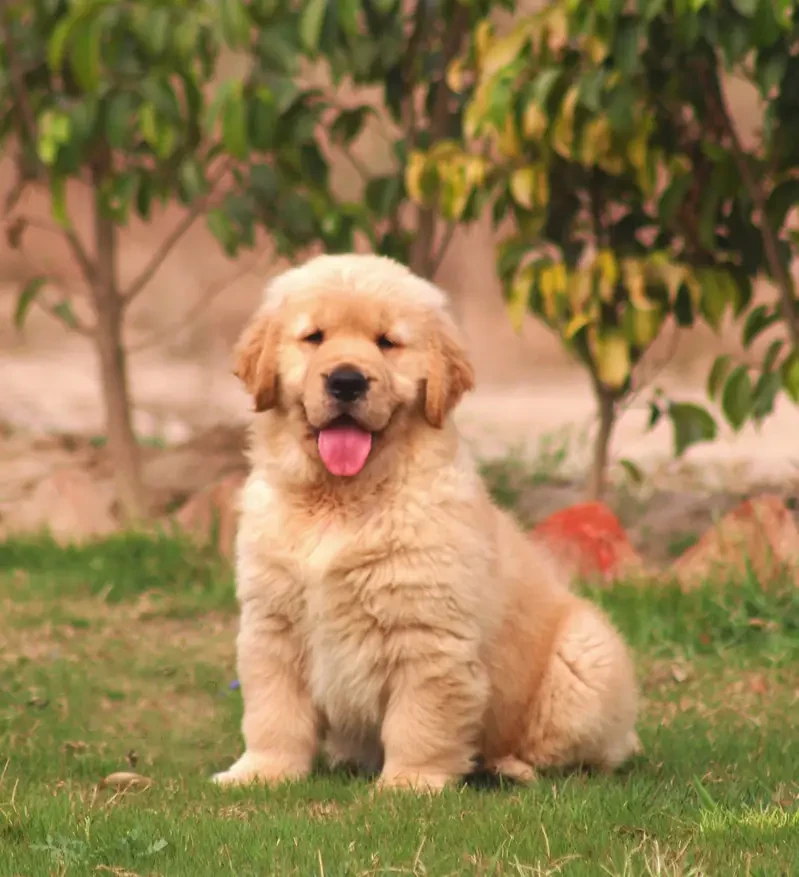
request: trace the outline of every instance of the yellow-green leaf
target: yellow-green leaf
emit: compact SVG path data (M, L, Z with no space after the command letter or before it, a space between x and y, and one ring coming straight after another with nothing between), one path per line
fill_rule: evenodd
M583 165L587 167L605 161L609 158L608 154L611 148L612 142L610 125L606 117L602 116L584 125L580 149L580 159Z
M233 47L245 45L248 41L250 29L247 13L242 0L218 0L219 5L221 29L226 42Z
M507 308L511 323L517 331L521 331L524 318L527 312L531 288L534 278L534 268L530 265L526 265L517 271L511 284Z
M574 138L574 117L579 88L573 85L567 92L563 100L560 112L554 126L552 140L553 147L558 154L567 159L571 158Z
M534 207L536 198L537 178L536 169L532 167L526 167L515 170L511 175L510 182L510 191L513 198L519 205L529 210Z
M518 158L522 152L522 143L516 130L515 121L512 114L508 113L505 118L505 125L498 131L497 144L503 156L512 159Z
M597 376L600 382L609 389L618 389L622 387L630 374L630 352L627 340L619 330L611 330L599 335L595 343L595 358L597 370Z
M456 58L449 65L446 72L446 82L451 91L459 94L463 88L464 80L464 64L462 58Z
M785 361L781 369L782 383L784 388L794 403L799 404L799 356L795 351Z
M77 82L84 91L94 91L99 84L101 73L102 20L98 17L84 19L74 30L71 38L70 66Z
M590 314L586 312L582 312L573 316L566 325L563 331L563 337L566 341L570 341L582 329L587 326L592 322L592 318Z
M405 174L405 183L406 189L411 199L417 203L422 203L424 199L422 188L422 179L426 166L425 154L415 149L410 155L407 162Z
M47 48L48 62L48 66L52 72L60 72L63 65L68 43L76 18L74 15L68 15L59 20L53 29Z
M613 298L615 293L615 289L620 276L620 271L618 263L613 252L608 249L599 250L595 259L595 267L597 271L599 282L599 295L603 302L610 302Z
M327 0L306 0L302 9L299 26L299 34L304 47L310 51L317 51L322 31L322 26L327 6Z
M649 307L645 309L632 308L631 319L631 328L632 340L637 347L645 348L651 344L657 336L663 321L662 312L656 307Z
M493 40L488 44L485 52L481 59L481 73L485 76L490 76L508 65L517 58L529 36L529 25L523 22L518 25L507 35Z
M548 127L549 121L546 115L539 105L532 100L525 109L522 119L522 129L525 136L531 140L537 140L543 137Z
M727 305L730 288L721 277L721 273L711 268L705 268L699 274L699 280L701 292L700 308L705 319L714 331L718 331Z

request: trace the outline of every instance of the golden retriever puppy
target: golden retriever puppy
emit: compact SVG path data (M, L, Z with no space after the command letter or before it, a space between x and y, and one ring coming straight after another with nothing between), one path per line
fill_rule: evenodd
M478 758L491 769L522 780L534 777L535 768L579 763L612 769L635 751L636 685L626 646L600 610L573 594L546 552L494 506L449 416L464 392L473 388L473 371L439 289L385 257L347 255L318 257L276 278L267 289L264 304L238 342L236 372L256 402L251 442L252 471L242 493L236 569L241 615L237 644L239 676L244 702L245 753L229 770L216 776L218 783L274 782L306 777L323 740L332 758L380 770L380 786L436 790L469 771Z

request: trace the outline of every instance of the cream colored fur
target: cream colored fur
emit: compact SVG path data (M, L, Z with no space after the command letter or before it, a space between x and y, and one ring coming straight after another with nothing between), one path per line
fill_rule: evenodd
M470 770L476 758L492 769L521 780L531 779L539 767L585 764L612 770L637 749L635 676L625 644L599 609L573 594L547 552L493 505L448 414L473 383L473 373L440 291L391 260L370 256L323 256L276 279L237 349L237 370L260 410L252 432L252 470L243 492L237 548L238 597L242 606L237 659L244 702L244 755L216 780L221 783L274 782L305 777L323 741L330 758L381 771L379 784L436 790ZM312 430L333 415L322 377L338 364L355 365L371 378L370 390L355 414L375 435L372 454L361 474L350 478L333 478L321 463ZM374 341L384 332L399 343L394 350L381 350ZM323 330L325 343L314 345L302 339Z

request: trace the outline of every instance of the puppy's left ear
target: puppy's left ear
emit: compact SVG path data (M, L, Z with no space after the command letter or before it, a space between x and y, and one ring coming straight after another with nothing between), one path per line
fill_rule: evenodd
M279 337L279 324L275 312L267 312L256 316L243 332L234 350L234 373L243 383L255 400L255 412L262 412L273 408L277 401L277 348Z
M425 397L425 416L429 423L436 428L442 428L447 416L458 403L463 394L474 389L475 383L475 374L462 340L453 321L447 315L437 315L431 328L428 354L429 358Z

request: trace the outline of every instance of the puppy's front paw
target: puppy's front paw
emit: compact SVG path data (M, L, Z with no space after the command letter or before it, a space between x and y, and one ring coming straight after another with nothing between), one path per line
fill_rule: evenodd
M388 771L384 770L377 782L377 787L379 791L394 790L411 790L411 791L431 794L440 792L456 778L451 775L445 773L398 769Z
M213 775L212 781L220 785L244 785L257 783L273 785L283 782L300 780L309 774L307 766L295 763L288 759L252 753L245 753L229 770Z

